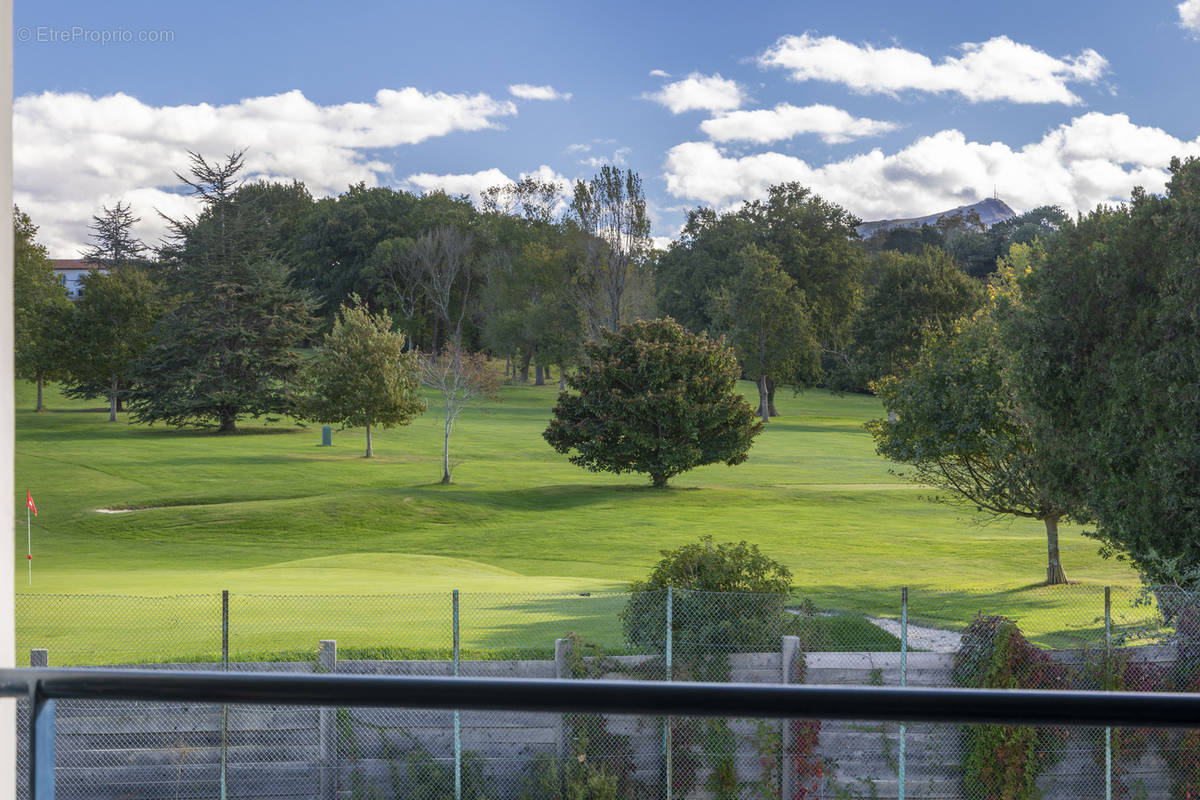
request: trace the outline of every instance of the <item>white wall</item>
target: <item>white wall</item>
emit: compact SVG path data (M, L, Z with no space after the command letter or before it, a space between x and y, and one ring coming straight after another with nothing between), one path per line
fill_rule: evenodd
M14 445L13 304L13 228L11 220L0 226L0 488L7 489L9 503L0 503L0 667L15 666L14 585L14 480L13 467ZM12 181L12 101L13 55L12 0L0 0L0 203L10 216L13 202ZM0 700L0 776L16 775L15 700ZM0 792L7 793L15 791L15 781L0 782Z

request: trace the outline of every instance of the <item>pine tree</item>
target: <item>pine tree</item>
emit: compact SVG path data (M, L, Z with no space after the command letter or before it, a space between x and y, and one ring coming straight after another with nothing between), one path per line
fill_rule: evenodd
M162 422L172 426L217 425L222 432L235 432L238 418L289 412L292 406L287 386L299 367L299 358L293 349L312 331L311 299L288 284L289 271L271 249L268 193L241 188L237 176L244 160L241 152L213 164L193 152L189 176L179 176L204 207L198 218L168 219L172 237L159 256L170 264L176 304L158 327L156 341L139 366L131 404L137 421Z

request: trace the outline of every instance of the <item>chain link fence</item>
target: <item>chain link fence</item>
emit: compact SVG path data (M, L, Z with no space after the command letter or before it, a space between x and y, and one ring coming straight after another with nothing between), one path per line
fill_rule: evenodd
M803 593L789 597L670 589L644 593L354 595L258 595L235 593L150 597L17 595L18 648L36 663L69 666L577 679L702 681L1200 692L1200 597L1168 587L1147 591L1068 585L985 592ZM871 722L572 715L497 712L65 701L57 704L57 795L72 800L279 798L437 800L806 800L818 798L1200 797L1200 731L917 725ZM27 753L19 749L18 796L26 797Z

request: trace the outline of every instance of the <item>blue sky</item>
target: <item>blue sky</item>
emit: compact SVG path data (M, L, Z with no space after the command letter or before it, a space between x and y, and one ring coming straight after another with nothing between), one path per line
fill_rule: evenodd
M315 195L336 193L352 182L468 192L530 172L567 181L591 176L600 161L616 161L642 174L657 237L673 237L687 208L702 204L729 208L779 180L799 180L865 219L927 213L997 193L1020 210L1046 202L1076 210L1124 198L1135 183L1159 190L1170 154L1200 154L1200 0L1137 3L621 3L526 3L360 4L334 10L328 3L94 3L18 4L15 14L15 177L18 203L32 215L54 257L73 257L100 205L127 199L144 219L143 235L152 242L161 230L153 209L186 214L189 202L172 192L172 171L185 167L185 148L213 155L246 146L250 169L263 177L304 179Z

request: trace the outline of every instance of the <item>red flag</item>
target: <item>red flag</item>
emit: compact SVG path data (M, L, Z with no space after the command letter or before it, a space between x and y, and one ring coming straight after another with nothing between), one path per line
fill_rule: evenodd
M27 508L32 511L34 515L37 515L37 509L31 494L31 490L27 490Z

